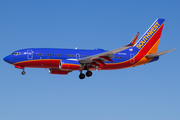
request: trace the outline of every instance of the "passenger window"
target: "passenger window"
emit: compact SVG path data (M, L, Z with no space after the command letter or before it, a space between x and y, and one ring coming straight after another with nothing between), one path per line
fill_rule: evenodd
M11 54L15 55L19 55L21 53L19 52L15 52Z

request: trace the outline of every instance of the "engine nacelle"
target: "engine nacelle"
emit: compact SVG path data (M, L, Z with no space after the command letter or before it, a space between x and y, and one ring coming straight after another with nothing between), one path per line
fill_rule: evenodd
M62 60L61 62L60 60L59 67L61 70L79 70L80 66L80 63L78 61L68 60Z
M69 71L57 69L49 69L49 73L51 74L55 74L66 75L70 72Z

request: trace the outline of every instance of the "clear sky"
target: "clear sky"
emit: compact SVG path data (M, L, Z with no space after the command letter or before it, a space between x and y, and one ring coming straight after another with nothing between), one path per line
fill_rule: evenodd
M0 120L180 120L180 86L179 69L180 65L179 60L179 56L180 52L179 48L180 42L179 36L180 28L180 0L152 0L150 1L138 0L50 0L0 0L0 44L1 57L0 64ZM4 62L2 58L16 50L26 48L73 48L77 47L83 49L89 49L102 48L108 50L112 50L123 46L127 44L138 31L141 37L149 27L157 18L164 18L166 19L161 39L158 50L159 52L165 50L176 48L176 50L160 57L158 61L153 63L133 68L109 71L94 71L92 77L79 80L79 71L73 72L66 76L56 75L50 75L46 69L26 68L26 75L22 76L20 70L11 65Z

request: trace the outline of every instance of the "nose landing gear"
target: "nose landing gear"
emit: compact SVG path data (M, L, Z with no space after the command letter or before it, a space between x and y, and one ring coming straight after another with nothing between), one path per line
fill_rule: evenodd
M21 66L15 65L15 69L16 68L24 70L21 72L22 75L25 75L27 73L24 71L25 68Z
M27 74L26 73L24 70L20 73L23 75Z

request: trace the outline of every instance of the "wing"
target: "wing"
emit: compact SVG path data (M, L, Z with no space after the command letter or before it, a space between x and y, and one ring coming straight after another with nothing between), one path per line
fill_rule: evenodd
M98 54L85 58L79 60L80 64L84 66L86 64L90 64L94 66L99 66L99 64L105 65L104 61L105 62L107 61L114 62L110 59L114 57L113 53L114 54L115 54L124 50L134 45L135 44L137 39L139 35L139 31L133 38L129 44L125 46L124 47L109 51Z
M135 44L137 39L139 35L139 32L137 33L136 34L128 45L124 46L124 47L109 51L98 54L85 58L79 60L79 62L82 66L86 66L84 65L90 64L94 66L99 66L99 64L105 65L104 61L105 62L107 61L114 62L110 59L114 57L113 53L114 54L115 54L124 50L134 45Z
M121 48L120 48L110 51L105 52L98 54L85 58L79 60L80 64L88 64L89 62L89 64L93 62L97 62L101 64L104 64L105 61L109 61L114 62L110 59L114 57L113 54L115 54L128 48L129 48L129 46L125 46Z

